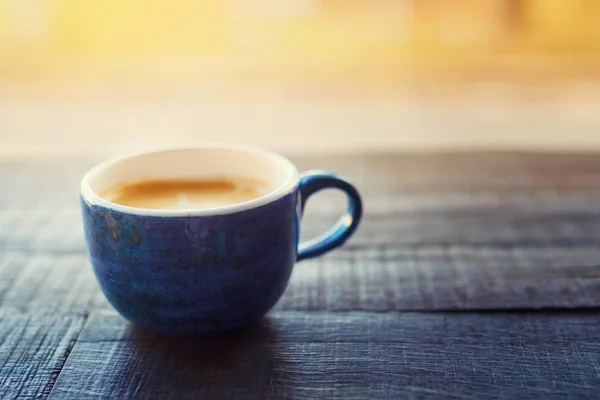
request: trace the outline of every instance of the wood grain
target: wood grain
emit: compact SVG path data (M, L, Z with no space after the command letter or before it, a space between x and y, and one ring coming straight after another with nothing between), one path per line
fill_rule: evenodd
M357 234L349 244L356 245L396 244L400 246L460 244L482 245L556 246L600 243L600 166L595 155L527 155L503 154L389 155L330 157L296 158L301 169L322 168L340 172L353 180L362 191L365 203L365 219ZM6 250L57 252L83 252L84 247L77 193L80 178L94 162L89 160L25 161L0 161L0 247ZM343 208L343 197L325 193L310 199L303 227L303 237L312 237L329 227Z
M84 323L84 318L79 316L52 316L34 313L24 314L15 314L0 310L0 399L19 399L46 398L50 391Z
M297 264L283 297L276 306L276 310L307 311L320 311L457 310L524 309L598 307L600 303L600 268L598 264L599 254L597 246L578 246L562 248L546 247L425 246L417 247L401 247L383 245L378 247L349 248L318 259ZM84 315L94 309L110 307L97 285L86 255L81 253L67 254L38 254L10 252L0 256L0 291L0 309L22 312L38 312L51 314Z
M356 310L373 311L396 310L454 310L577 307L597 307L600 303L600 276L598 246L578 246L566 248L546 247L427 246L403 248L382 245L374 248L347 249L323 258L296 266L286 293L277 306L280 310L320 310L343 311Z
M549 206L535 210L532 202L529 210L515 208L487 207L426 211L407 211L377 215L367 213L357 233L348 243L348 247L376 247L380 245L390 245L402 247L457 245L513 247L571 247L579 245L591 246L600 243L600 215L595 204L600 204L600 197L594 205L589 199L586 203L572 204L570 210L553 209ZM0 245L3 250L56 253L85 253L80 212L76 207L64 210L56 209L28 209L0 211ZM302 225L302 239L314 237L328 229L338 217L334 210L320 214L310 207Z
M96 284L85 250L77 195L79 179L95 160L0 160L0 398L170 398L423 398L436 397L461 398L593 398L600 383L598 327L600 320L600 162L596 154L497 154L375 155L295 158L301 169L322 168L340 172L355 181L364 195L366 216L356 236L341 250L297 265L285 295L267 319L245 331L217 338L189 339L164 338L132 328L113 312ZM304 239L321 233L335 220L345 204L343 197L325 193L310 200L302 227ZM505 311L553 309L531 313Z
M596 314L455 314L451 316L440 314L297 313L291 312L277 313L245 331L216 338L173 338L160 336L131 327L113 312L102 312L91 316L51 392L51 398L257 398L421 398L444 397L459 398L482 397L490 398L561 397L580 398L592 396L600 381L600 345L596 333L600 317Z
M600 244L600 165L595 155L470 154L392 155L374 155L296 158L301 169L319 166L345 174L355 181L364 192L366 215L358 233L344 248L324 258L298 265L287 293L278 306L282 310L417 310L575 307L600 305L599 276ZM107 306L97 289L86 258L77 195L77 181L94 160L39 160L26 163L17 160L0 162L0 181L4 189L0 194L0 247L5 253L0 259L4 266L0 274L0 299L4 306L19 310L45 309L49 312L86 313L95 306ZM302 229L303 238L312 237L329 228L343 207L343 199L325 193L309 203Z
M42 313L48 315L87 315L94 307L108 307L108 303L102 295L95 280L92 269L87 258L83 255L55 257L44 255L37 256L27 253L18 253L8 252L0 255L0 282L7 282L7 288L0 292L0 309L25 313Z

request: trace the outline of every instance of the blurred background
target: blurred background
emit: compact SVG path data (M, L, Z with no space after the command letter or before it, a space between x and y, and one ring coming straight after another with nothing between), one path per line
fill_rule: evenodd
M263 146L288 153L399 150L600 150L600 0L101 0L0 0L0 156L108 155L163 146L192 145L206 140L233 141Z

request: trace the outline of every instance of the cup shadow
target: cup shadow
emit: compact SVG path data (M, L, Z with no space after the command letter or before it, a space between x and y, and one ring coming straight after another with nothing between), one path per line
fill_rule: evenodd
M136 396L152 398L169 398L173 396L180 398L253 398L259 399L291 397L290 379L286 365L284 345L278 339L277 326L267 318L243 330L216 336L186 337L163 336L131 325L127 334L130 347L128 354L127 361L118 375L134 389Z

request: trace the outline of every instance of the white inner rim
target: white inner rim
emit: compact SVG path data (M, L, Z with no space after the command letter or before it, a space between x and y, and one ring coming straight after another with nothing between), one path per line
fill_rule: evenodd
M85 202L128 214L155 216L201 216L230 214L262 206L280 198L295 190L299 182L299 173L295 166L287 159L275 153L263 150L238 146L213 144L195 148L175 149L144 153L111 159L104 162L91 169L84 177L81 183L81 195ZM138 208L120 205L101 198L98 194L115 184L124 183L132 183L147 179L207 179L219 177L238 177L264 180L271 189L267 194L255 199L242 203L213 208L172 210Z

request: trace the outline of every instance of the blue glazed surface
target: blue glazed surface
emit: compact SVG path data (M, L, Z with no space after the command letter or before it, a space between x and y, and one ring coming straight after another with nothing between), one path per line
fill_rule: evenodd
M159 332L183 334L231 330L248 324L264 315L279 299L286 287L297 255L299 224L298 193L294 192L266 205L234 214L196 217L156 217L121 213L99 206L92 206L82 201L85 236L95 274L106 297L116 310L133 323Z
M354 186L342 178L330 173L315 172L303 175L297 190L263 206L231 214L221 215L177 217L139 215L119 212L109 208L90 204L82 199L84 230L94 272L106 297L116 310L132 323L155 331L176 334L189 334L232 330L246 325L265 315L283 294L296 261L321 255L343 244L356 231L362 215L361 198ZM301 213L308 198L322 189L340 189L348 195L348 211L332 229L314 240L298 245Z
M346 193L348 200L347 212L341 217L336 225L330 230L319 237L308 242L301 244L298 253L298 261L319 256L336 248L342 246L349 237L351 237L358 227L362 216L362 201L360 195L354 186L350 182L339 176L331 173L318 171L306 174L300 180L299 188L302 201L302 212L308 198L318 191L325 189L338 189Z

